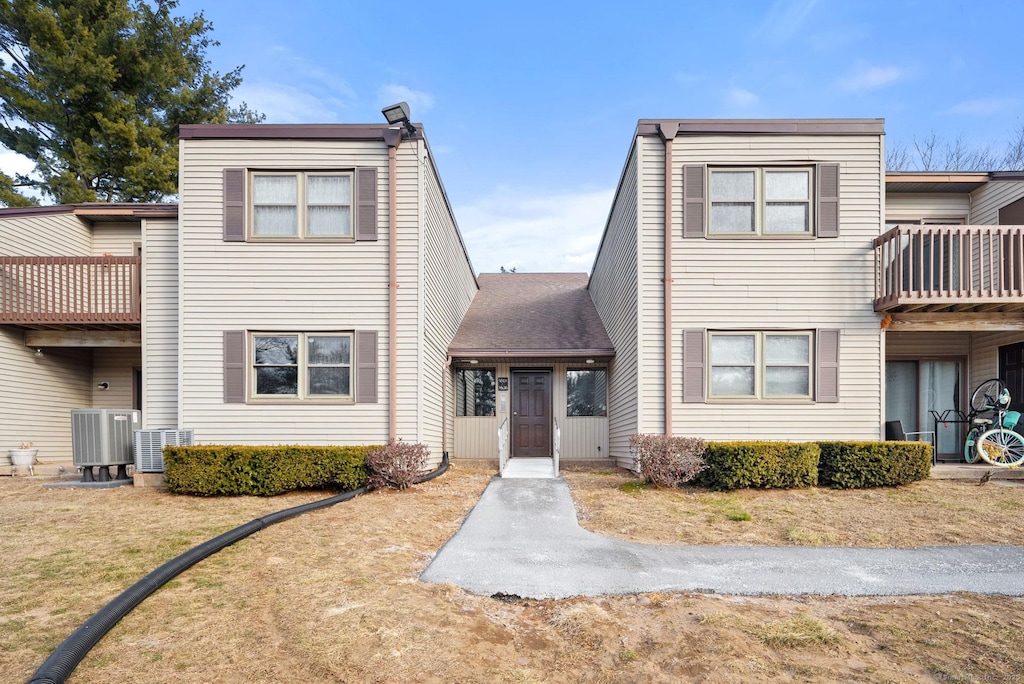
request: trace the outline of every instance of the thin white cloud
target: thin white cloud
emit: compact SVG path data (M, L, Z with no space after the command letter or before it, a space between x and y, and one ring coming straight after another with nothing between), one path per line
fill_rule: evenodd
M760 99L757 95L750 91L739 87L731 87L727 94L727 98L730 105L740 108L747 108L752 107L758 104Z
M339 112L347 107L343 100L298 86L271 82L251 82L245 81L237 88L235 97L237 101L243 101L252 109L265 115L267 123L314 123L335 121L341 119Z
M454 208L471 259L478 272L497 272L502 267L528 272L580 272L589 270L599 243L613 195L612 189L568 191L539 196L535 189L515 188L499 188L470 205Z
M26 157L16 153L8 149L0 148L0 171L12 177L16 174L30 174L34 169L34 164Z
M839 80L838 84L841 89L854 92L863 92L885 87L907 78L910 74L908 70L897 66L879 66L863 65L858 67L845 77Z
M414 90L404 85L396 84L387 84L380 87L378 91L378 100L381 107L403 101L408 103L413 118L419 117L423 113L429 111L434 105L434 96L427 92Z
M985 116L1014 110L1018 108L1018 100L1011 98L981 98L961 102L954 105L943 112L945 113L959 115L968 115Z
M756 28L754 33L769 43L777 45L787 42L799 33L807 17L814 8L818 0L776 0L769 9L764 19Z

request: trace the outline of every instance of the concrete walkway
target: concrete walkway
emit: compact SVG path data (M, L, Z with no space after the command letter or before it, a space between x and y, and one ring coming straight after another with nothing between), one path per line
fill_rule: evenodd
M528 598L556 598L663 591L685 591L747 595L778 594L855 595L905 595L968 592L1024 596L1024 547L984 546L927 547L911 549L876 549L740 546L668 546L618 541L583 530L578 524L568 485L563 479L494 479L455 536L441 549L419 579L433 583L451 583L479 595L507 594Z

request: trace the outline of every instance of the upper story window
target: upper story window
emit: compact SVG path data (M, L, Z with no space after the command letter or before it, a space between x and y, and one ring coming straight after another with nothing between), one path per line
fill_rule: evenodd
M812 398L812 332L709 332L710 386L709 399L775 399Z
M469 369L461 368L456 371L456 415L460 417L469 416L494 416L496 407L495 396L495 369Z
M254 172L251 177L251 237L256 238L334 238L351 239L353 235L352 211L353 181L352 173L295 172L283 173Z
M813 197L814 173L813 168L780 167L776 168L709 168L709 204L708 231L710 235L814 235Z
M278 398L311 399L315 398L352 399L352 363L353 333L274 333L252 335L253 353L253 398Z

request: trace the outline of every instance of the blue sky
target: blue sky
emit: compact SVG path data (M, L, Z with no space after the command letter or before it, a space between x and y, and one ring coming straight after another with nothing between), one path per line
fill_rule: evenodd
M180 0L179 15L203 11L221 44L207 53L220 72L245 64L238 98L266 115L269 123L382 121L381 106L405 99L415 120L423 123L476 271L586 271L590 268L636 122L641 118L885 117L888 144L910 144L934 132L949 139L962 136L969 145L1002 147L1022 119L1024 80L1019 51L1024 1L992 1L806 0L687 2L441 2L382 3L329 0Z

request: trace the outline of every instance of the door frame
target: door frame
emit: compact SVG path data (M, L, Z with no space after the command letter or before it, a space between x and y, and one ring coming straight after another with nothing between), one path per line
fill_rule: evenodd
M510 458L516 458L517 444L514 415L517 404L518 388L516 376L520 374L546 374L549 380L547 384L548 428L548 456L536 458L553 458L553 439L554 409L552 401L553 397L554 371L553 367L529 367L517 368L509 367L511 386L511 403L509 410L512 415L509 416L511 426L510 435Z

